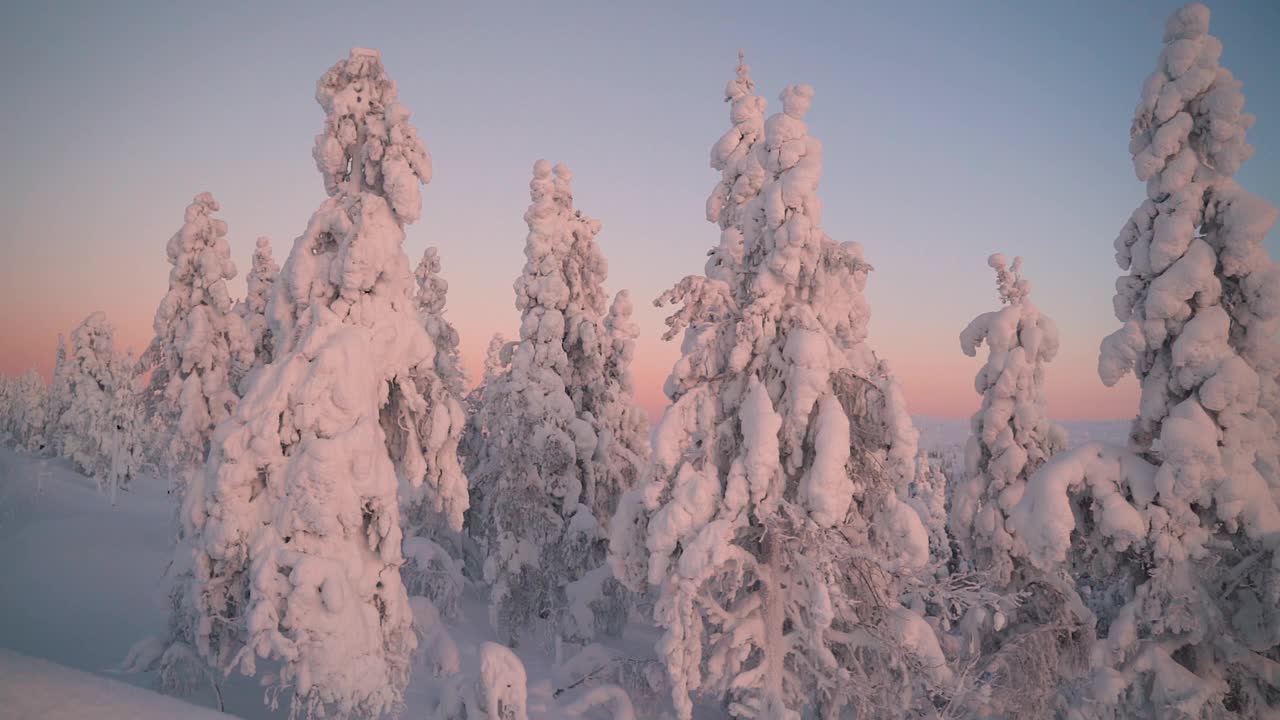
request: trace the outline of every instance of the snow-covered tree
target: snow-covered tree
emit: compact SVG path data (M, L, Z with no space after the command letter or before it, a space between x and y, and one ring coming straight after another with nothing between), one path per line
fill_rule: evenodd
M415 272L417 292L414 298L419 320L434 345L433 372L415 377L418 391L432 409L430 416L421 420L420 434L428 481L416 488L402 487L406 564L402 573L410 593L428 597L445 617L452 617L462 586L462 560L464 551L460 530L468 501L468 481L463 471L459 447L466 425L466 415L464 407L465 376L461 363L458 334L444 316L448 283L440 276L441 264L436 248L427 248Z
M155 338L148 350L154 407L150 408L168 430L160 443L165 449L165 457L158 460L159 467L172 473L171 484L180 498L193 473L201 471L214 427L231 415L237 400L235 380L253 361L253 344L227 290L227 281L235 278L236 270L226 238L227 224L213 215L220 207L210 192L198 194L186 208L183 226L166 242L166 256L171 266L168 291L160 302L153 321Z
M272 359L274 342L268 317L268 305L274 284L279 274L279 267L273 258L270 239L266 237L258 237L254 251L251 269L246 278L247 286L247 294L237 307L253 349L253 366L259 367L269 364Z
M466 379L459 348L459 337L455 328L444 316L448 287L448 283L440 274L442 266L438 250L433 247L428 247L415 271L418 287L415 301L422 321L433 341L436 349L435 367L436 373L444 382L450 394L459 399L465 395Z
M126 488L140 466L141 458L136 411L132 357L117 355L114 345L114 330L102 312L94 312L72 331L70 349L54 372L59 404L66 402L54 421L61 439L60 452L71 461L77 470L95 479L100 489L109 493L114 500L117 491Z
M1278 216L1275 208L1240 187L1232 177L1253 151L1244 138L1254 118L1244 112L1241 85L1219 62L1222 44L1209 33L1209 10L1194 3L1175 12L1167 23L1158 69L1146 80L1133 122L1130 147L1138 178L1146 182L1147 196L1116 239L1117 261L1129 273L1118 280L1115 310L1124 326L1103 341L1098 367L1104 383L1113 384L1132 370L1143 388L1129 452L1092 445L1058 456L1033 477L1009 521L1033 563L1049 568L1066 565L1097 618L1100 638L1093 651L1091 682L1081 688L1076 701L1086 717L1254 718L1280 713L1280 475L1277 471L1277 424L1273 414L1280 319L1280 271L1261 243Z
M1059 573L1045 574L1014 553L1015 543L1007 525L1009 514L1026 489L1027 479L1066 444L1066 432L1049 418L1045 393L1045 370L1059 350L1057 325L1030 301L1030 283L1021 276L1021 257L1009 264L998 253L987 260L996 273L1002 309L980 314L960 334L960 346L972 358L985 342L988 355L975 380L975 389L982 397L981 407L972 418L963 474L951 489L949 527L958 549L957 565L1001 597L994 607L971 606L959 624L962 658L979 666L979 683L962 704L982 717L1044 717L1052 715L1059 683L1074 676L1087 652L1093 617L1079 606L1072 584Z
M1014 574L1013 540L1004 524L1008 513L1023 493L1027 478L1051 456L1066 447L1066 432L1049 418L1045 393L1045 366L1058 354L1059 342L1056 324L1033 304L1029 297L1030 285L1021 275L1021 258L1015 258L1010 268L1001 254L992 255L987 263L995 270L1002 309L978 315L959 335L963 353L973 358L984 342L988 348L987 359L975 378L975 388L982 397L982 405L971 421L972 432L965 449L965 472L962 480L952 489L950 524L965 563L975 569L990 570L999 586L1008 586Z
M22 375L14 378L0 378L0 414L4 420L0 432L8 432L15 446L34 453L45 451L45 429L46 389L43 381L37 371L31 369Z
M816 192L821 173L821 145L803 122L814 93L809 85L790 85L780 94L784 110L765 121L762 136L752 147L738 124L760 105L750 98L747 71L743 66L730 89L735 127L713 150L713 160L732 157L737 166L762 168L762 182L735 214L710 213L727 236L742 234L741 265L727 274L724 262L711 263L706 276L687 277L659 301L684 304L668 321L672 334L685 330L683 353L665 385L672 402L656 431L651 480L621 502L613 531L615 572L639 590L646 580L656 595L655 619L665 632L657 647L669 670L678 717L690 718L694 692L718 700L731 716L745 718L856 717L933 712L927 695L951 678L932 626L898 600L930 568L929 535L918 514L898 494L914 477L918 441L897 382L865 342L869 310L862 293L869 267L856 243L837 243L821 230L821 204Z
M294 716L377 717L399 710L416 641L408 598L399 573L403 561L398 489L439 482L430 462L440 408L424 389L443 384L435 372L436 351L414 305L414 277L403 249L405 225L418 219L421 209L420 185L430 179L430 161L377 51L355 49L317 82L316 98L327 116L313 153L329 195L292 247L270 301L273 362L257 371L231 417L217 427L205 471L189 493L184 519L195 546L192 609L196 649L213 667L254 675L258 657L281 663L272 687L291 695ZM457 531L467 504L465 485L429 487L435 509Z
M586 640L599 631L617 632L626 616L624 592L612 579L605 561L610 508L644 462L643 433L634 433L635 404L625 386L632 328L626 316L627 297L621 297L609 321L603 287L608 265L594 239L600 224L574 209L569 169L538 160L530 186L532 202L525 216L529 228L523 273L515 282L516 304L522 315L520 339L502 349L503 372L487 379L473 423L479 441L471 478L479 501L469 519L470 531L487 554L485 576L492 583L491 620L505 639L514 642L526 634Z
M44 417L45 426L43 432L47 453L56 456L63 456L65 433L64 417L71 400L70 367L68 362L66 338L59 332L51 381L45 398Z

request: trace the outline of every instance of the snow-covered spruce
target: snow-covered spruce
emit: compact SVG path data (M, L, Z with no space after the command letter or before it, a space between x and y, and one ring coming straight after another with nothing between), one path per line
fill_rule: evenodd
M208 192L197 195L186 208L183 226L167 241L166 254L170 265L169 288L156 311L153 324L155 337L148 349L153 395L158 395L158 407L152 408L167 431L159 444L167 454L156 463L170 474L172 486L180 499L193 473L201 472L214 426L226 419L234 409L237 399L234 380L253 362L253 344L228 292L227 281L235 278L236 270L226 238L227 224L212 215L220 206Z
M66 338L59 332L51 380L45 398L43 433L46 451L53 456L63 456L65 434L64 415L71 402L70 366L68 356Z
M1059 684L1080 671L1092 632L1092 616L1080 606L1072 586L1061 572L1045 574L1014 553L1015 542L1007 527L1009 514L1024 492L1028 477L1066 445L1066 432L1049 418L1045 393L1045 368L1059 351L1057 326L1030 301L1030 284L1021 276L1021 257L1009 264L998 253L990 258L1003 308L977 316L960 335L961 349L972 358L984 342L988 349L987 359L975 378L975 389L982 397L982 406L972 418L963 474L951 489L949 527L958 547L958 566L1001 597L994 607L971 606L958 625L959 655L967 662L977 664L979 681L959 705L981 717L1044 717L1052 715Z
M261 367L270 363L273 356L274 342L268 318L268 306L275 282L279 274L279 267L273 257L269 237L258 237L252 259L251 269L246 278L247 288L246 296L237 306L238 313L242 319L252 348L253 367Z
M399 709L415 643L408 597L400 579L402 556L398 486L438 482L432 468L437 409L422 389L442 382L435 375L435 349L413 302L414 279L402 248L405 224L417 220L421 207L419 185L430 178L430 159L375 51L356 49L322 76L315 94L327 117L313 153L330 196L312 216L274 285L270 307L274 358L257 372L231 418L218 425L202 481L190 490L184 520L195 547L193 591L197 652L217 668L255 674L258 657L281 663L271 687L292 694L292 716L377 717ZM467 503L464 487L430 487L433 508L457 527Z
M46 387L37 371L30 369L21 376L0 378L0 433L8 433L14 446L35 453L43 453L46 448L45 431Z
M429 480L418 488L402 487L402 507L406 563L402 573L408 592L429 598L446 618L453 617L463 585L462 572L463 545L461 531L468 495L468 482L462 467L459 449L466 425L464 403L465 376L461 363L458 334L444 316L448 283L440 276L441 264L436 248L427 248L415 272L417 291L414 299L419 319L432 342L434 349L432 372L416 376L418 390L431 409L431 415L421 420L420 436Z
M1124 327L1104 340L1098 365L1103 381L1111 385L1132 370L1143 388L1132 436L1134 455L1091 445L1055 458L1033 477L1009 521L1033 562L1048 569L1066 564L1098 619L1100 639L1093 653L1094 676L1076 700L1086 717L1259 717L1280 712L1280 553L1280 474L1277 470L1276 377L1280 312L1280 269L1261 244L1278 211L1239 186L1232 177L1253 151L1244 138L1254 119L1243 111L1241 84L1219 65L1222 44L1209 33L1209 10L1197 3L1178 10L1168 21L1158 68L1145 83L1134 118L1130 148L1138 178L1146 182L1148 195L1116 239L1117 260L1129 273L1118 280L1115 310Z
M476 450L470 474L478 503L469 519L470 532L486 552L485 577L492 584L491 619L500 636L512 643L529 634L544 639L586 640L599 632L618 633L627 616L627 598L606 564L607 526L618 496L631 485L648 458L641 412L631 397L628 376L635 329L629 319L629 298L621 293L606 317L606 261L594 239L600 224L574 209L569 169L538 160L530 186L532 202L525 216L528 227L523 274L515 281L516 304L522 315L519 341L502 348L502 372L487 378L473 421Z
M246 329L245 309L232 301L226 283L237 275L226 238L227 224L214 216L220 205L207 191L196 196L185 210L183 226L166 242L166 256L171 266L168 290L158 306L153 323L155 334L142 363L152 373L142 398L149 437L149 463L167 476L180 509L184 507L184 496L195 475L202 473L215 426L229 417L238 402L237 381L254 363L255 338ZM135 670L155 670L158 687L165 692L188 694L207 679L217 688L213 673L200 662L195 650L196 620L187 593L192 590L191 541L180 533L173 570L176 578L171 594L170 615L165 639L145 638L131 653ZM155 646L146 663L137 656L144 646ZM262 293L251 276L249 290Z
M60 439L59 453L70 459L78 471L95 479L99 489L109 493L113 500L118 490L125 489L141 465L141 449L134 386L134 364L131 357L118 355L114 347L114 330L102 312L95 312L73 330L69 349L55 370L55 385L58 396L51 405L57 416L46 420L56 427L52 434Z
M929 534L920 516L898 495L914 478L918 443L899 386L865 342L869 311L862 293L869 267L856 243L837 244L820 229L821 205L816 191L821 172L821 145L803 122L814 92L808 85L793 85L782 91L783 112L770 117L743 166L763 168L763 183L722 230L743 235L742 265L729 274L714 266L705 277L687 277L658 301L684 304L668 321L671 336L684 329L683 353L666 383L672 401L655 434L652 479L622 500L612 529L614 571L639 591L647 582L656 596L655 620L666 630L657 648L667 665L679 718L691 717L693 692L718 700L736 718L780 718L902 715L931 711L928 694L951 679L934 631L922 616L899 604L899 597L930 569ZM745 67L736 86L749 87Z
M1059 340L1056 324L1029 300L1030 285L1021 275L1021 258L1015 258L1011 268L998 253L987 261L996 272L1002 309L978 315L959 335L962 352L973 358L984 342L988 348L987 359L975 378L975 389L982 397L982 405L971 421L972 434L966 444L964 477L952 490L950 524L964 563L975 569L989 570L1000 587L1009 586L1014 573L1013 541L1005 526L1006 515L1023 493L1027 477L1066 445L1066 432L1049 418L1044 389L1045 365L1057 355Z

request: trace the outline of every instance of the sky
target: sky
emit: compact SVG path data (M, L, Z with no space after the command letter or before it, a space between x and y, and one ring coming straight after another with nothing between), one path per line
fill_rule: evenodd
M1129 125L1143 80L1156 66L1165 19L1180 2L1141 2L557 3L441 3L6 2L0 9L1 112L0 116L0 373L50 372L57 337L95 310L107 312L121 345L141 350L151 337L151 317L168 284L164 248L194 194L209 190L219 199L240 274L231 287L239 295L256 237L268 235L280 263L325 195L310 149L324 117L314 98L315 81L353 46L377 48L434 159L434 179L424 190L424 218L407 229L406 251L414 264L428 245L438 246L450 286L447 309L474 377L492 333L517 334L512 283L522 268L528 183L535 159L562 161L574 170L576 206L603 223L598 240L610 263L609 290L631 289L642 333L635 365L638 398L655 417L666 403L661 384L678 355L678 342L662 342L664 312L648 302L685 275L699 273L719 230L705 220L704 201L720 177L709 165L709 148L730 125L722 93L742 49L771 114L786 83L807 82L817 90L807 121L824 146L823 229L836 240L862 242L870 263L871 343L901 378L914 414L961 418L978 408L972 379L981 362L962 355L957 336L973 316L999 306L988 254L1022 255L1036 304L1059 324L1064 349L1047 373L1050 413L1062 419L1121 418L1136 410L1136 382L1105 389L1095 373L1098 342L1120 324L1113 317L1114 237L1144 195L1127 152ZM1245 188L1280 205L1280 46L1280 2L1214 3L1211 31L1225 43L1223 62L1244 84L1256 153L1237 177ZM1266 245L1280 259L1280 231L1272 230Z

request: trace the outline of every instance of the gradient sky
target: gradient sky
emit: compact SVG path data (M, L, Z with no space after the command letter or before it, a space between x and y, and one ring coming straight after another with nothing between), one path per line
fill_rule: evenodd
M636 368L639 398L654 414L666 403L660 388L679 347L660 340L663 313L647 302L685 274L699 272L718 230L704 220L704 199L719 177L708 165L709 148L729 125L721 94L741 47L772 113L785 83L808 82L817 89L809 127L824 142L824 228L836 241L860 240L875 268L869 283L872 343L903 378L913 413L961 417L978 406L971 380L980 363L960 353L957 336L974 314L999 307L987 254L1023 255L1037 304L1060 324L1064 351L1050 369L1050 412L1063 419L1129 417L1135 406L1135 383L1107 390L1095 376L1098 341L1113 329L1114 237L1143 195L1127 154L1129 124L1142 82L1155 66L1165 19L1178 2L766 3L416 3L357 6L350 3L7 3L0 10L3 108L0 112L0 309L0 373L50 369L56 338L93 310L105 310L126 346L143 347L168 279L164 247L193 195L208 189L220 200L241 275L232 286L239 295L256 236L269 235L280 262L325 194L309 151L324 116L314 100L314 81L352 46L377 47L434 158L435 178L424 190L424 218L408 229L407 252L415 264L426 244L439 246L450 287L449 310L473 376L491 333L516 334L512 281L521 269L530 168L538 157L565 162L574 170L577 207L604 223L598 239L611 264L610 289L631 288L642 332ZM1238 176L1247 189L1280 204L1280 2L1215 3L1212 30L1225 43L1224 64L1243 80L1257 153ZM1280 258L1276 230L1267 245Z

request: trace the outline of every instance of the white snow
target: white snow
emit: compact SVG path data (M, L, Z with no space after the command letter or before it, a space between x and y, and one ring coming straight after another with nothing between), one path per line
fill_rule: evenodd
M0 648L0 716L17 719L62 720L176 720L233 720L232 716L189 704L177 699Z

